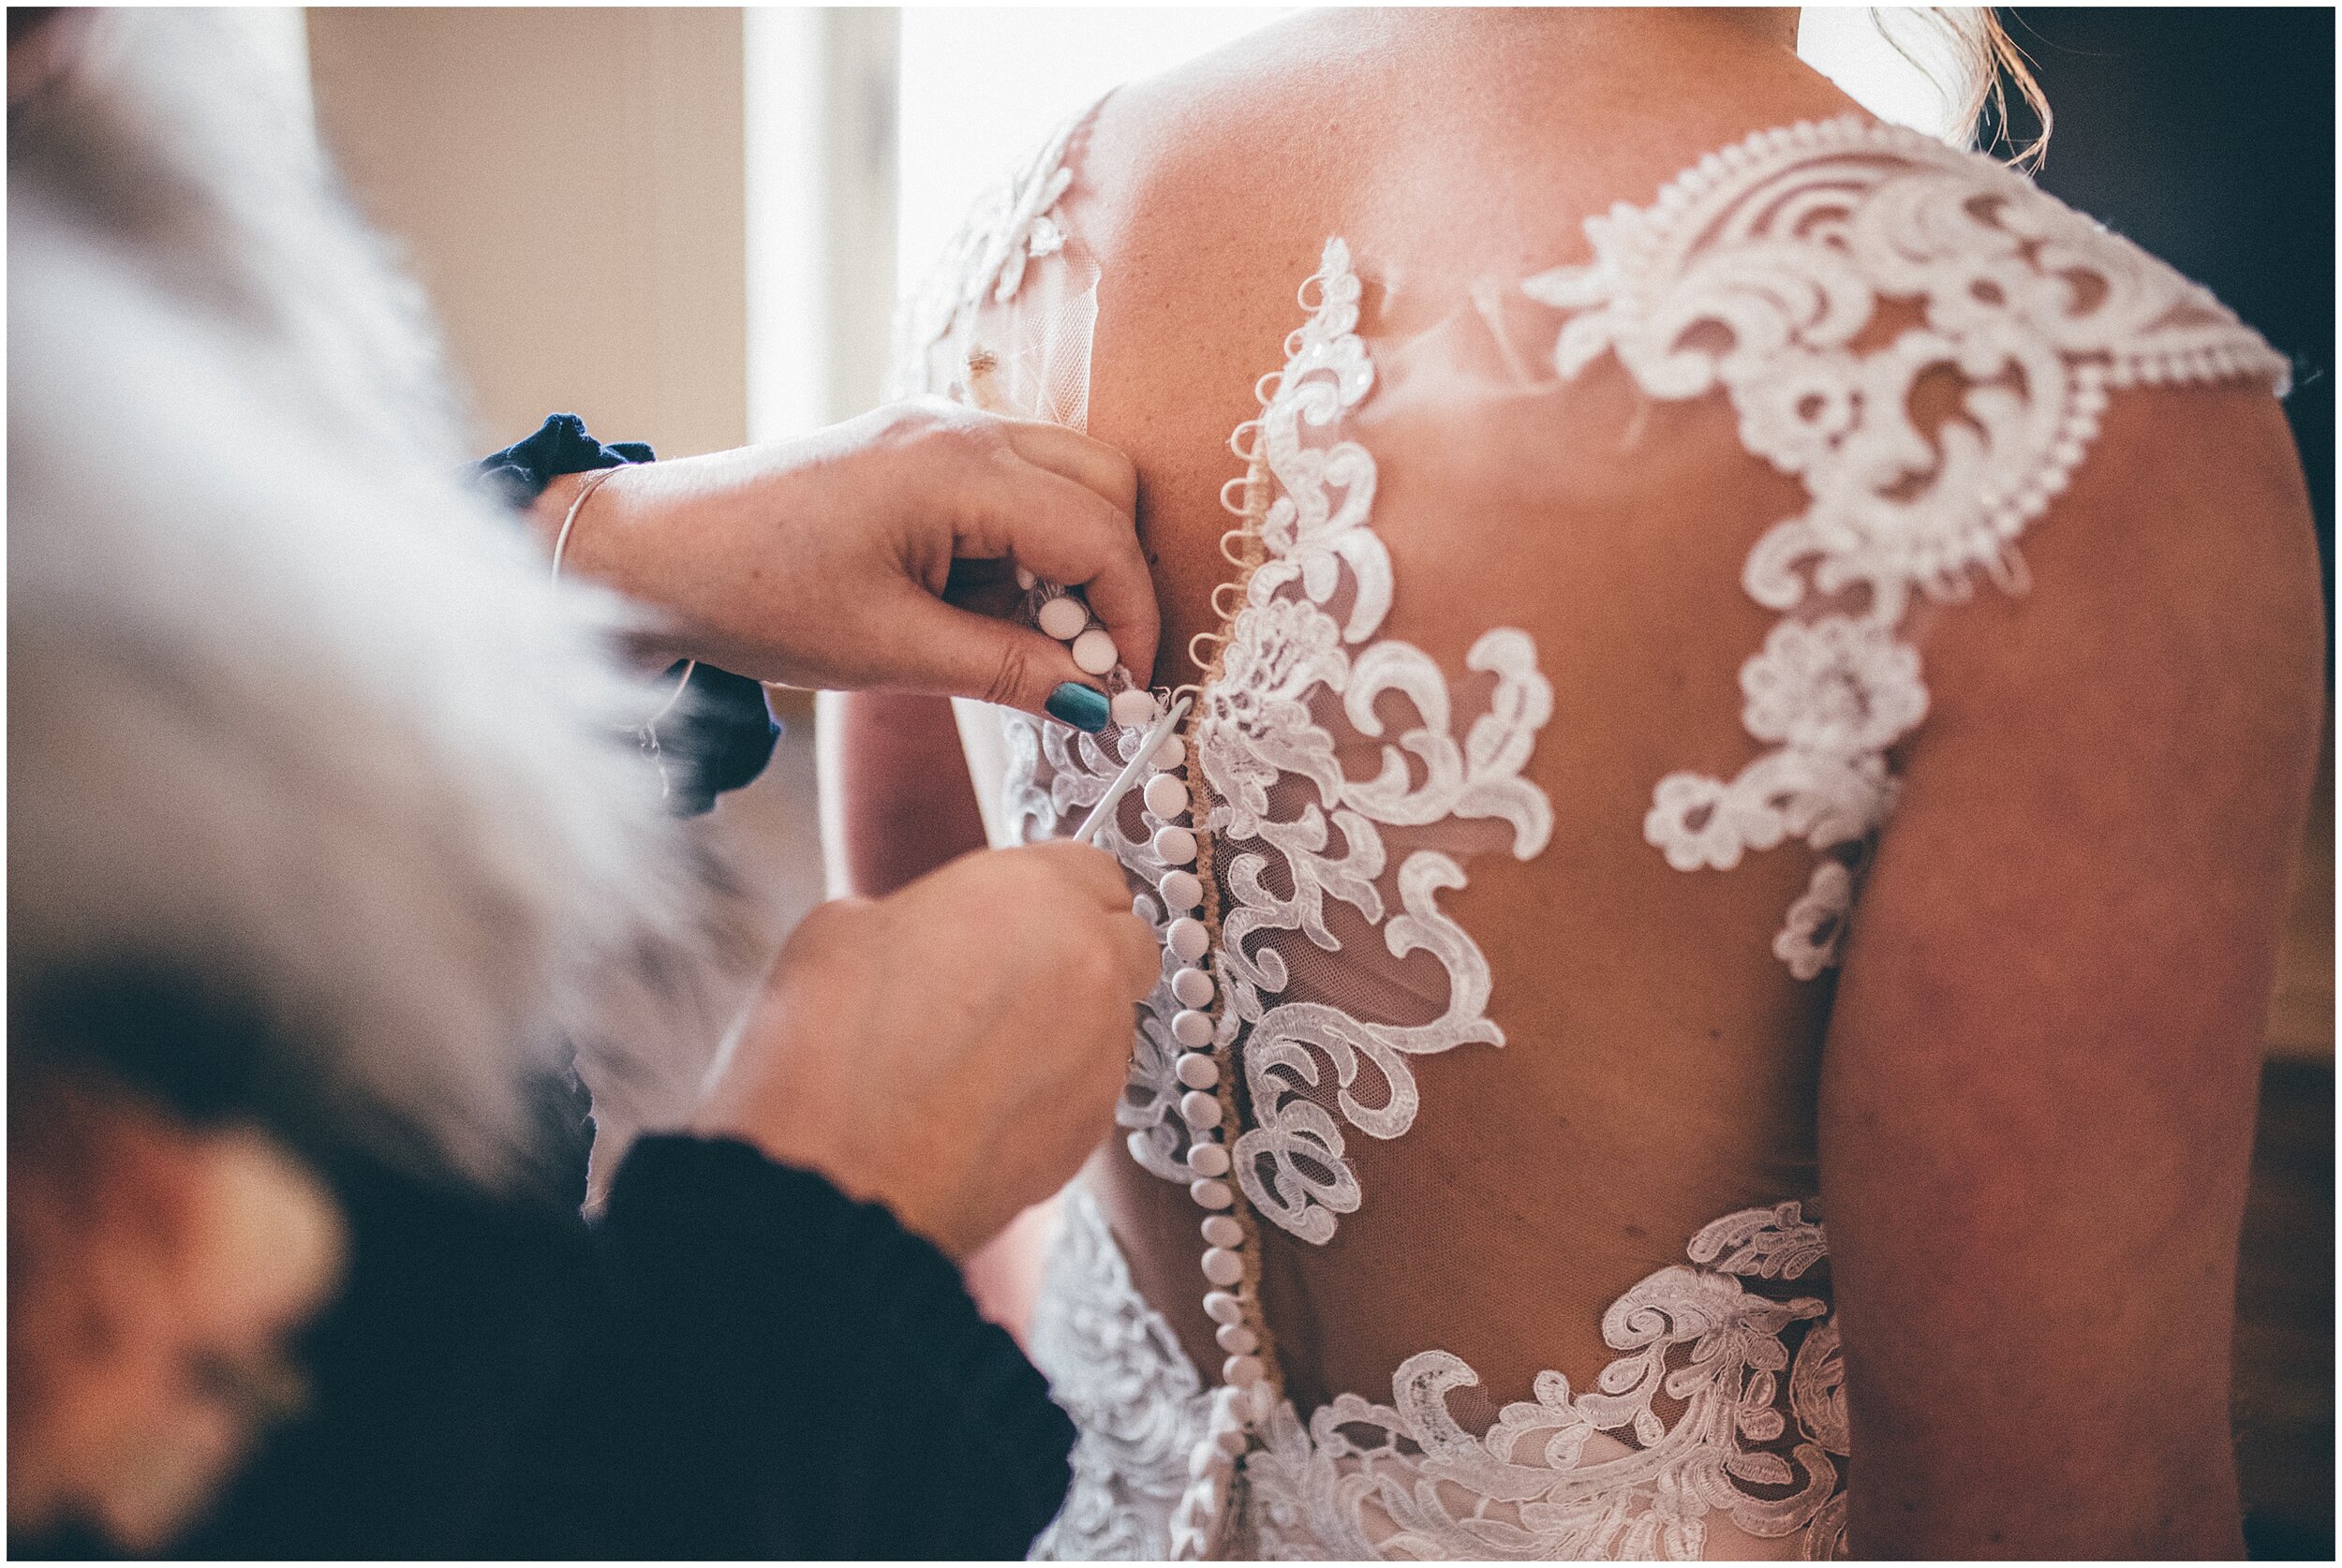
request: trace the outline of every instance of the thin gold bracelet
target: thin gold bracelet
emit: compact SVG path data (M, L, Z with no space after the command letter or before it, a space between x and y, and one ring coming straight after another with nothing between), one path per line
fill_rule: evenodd
M625 465L621 464L593 471L584 481L566 512L555 542L552 554L551 575L557 581L569 539L585 504L599 486L615 475Z
M661 773L662 793L670 792L670 785L655 726L671 713L681 700L697 667L696 658L688 659L683 670L665 703L637 730L640 744L653 758ZM551 573L557 582L568 540L585 504L598 487L629 465L622 464L596 470L586 479L565 514L553 549Z

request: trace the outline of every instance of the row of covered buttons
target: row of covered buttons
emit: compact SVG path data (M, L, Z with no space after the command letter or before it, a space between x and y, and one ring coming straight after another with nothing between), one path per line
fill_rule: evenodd
M1212 1050L1214 1028L1209 1010L1217 990L1207 968L1210 934L1197 915L1205 888L1192 866L1198 851L1193 830L1178 820L1192 817L1193 796L1182 773L1188 761L1185 743L1172 735L1149 759L1156 771L1142 792L1147 810L1158 822L1151 847L1168 868L1159 880L1166 945L1178 964L1168 985L1178 1007L1169 1026L1178 1051L1173 1067L1183 1091L1178 1108L1189 1131L1190 1197L1203 1211L1201 1269L1209 1287L1203 1303L1223 1354L1222 1386L1213 1392L1206 1427L1189 1457L1190 1482L1170 1521L1172 1556L1182 1559L1205 1556L1227 1504L1236 1462L1250 1444L1250 1430L1263 1415L1266 1371L1256 1333L1244 1323L1244 1230L1233 1214L1232 1161L1223 1128L1223 1107L1216 1092L1223 1070Z
M1178 963L1168 985L1178 1005L1169 1030L1179 1050L1173 1066L1183 1090L1178 1109L1189 1131L1190 1197L1203 1209L1201 1269L1209 1287L1202 1301L1223 1354L1223 1384L1212 1396L1206 1430L1190 1454L1190 1484L1171 1519L1172 1555L1184 1559L1203 1555L1226 1504L1235 1462L1250 1445L1250 1431L1266 1413L1266 1372L1257 1334L1245 1321L1243 1229L1232 1214L1231 1157L1223 1136L1223 1107L1216 1093L1222 1068L1212 1053L1214 981L1206 967L1211 940L1199 913L1205 888L1193 867L1199 849L1192 822L1187 746L1176 733L1161 742L1149 762L1155 770L1140 795L1156 824L1149 846L1166 869L1157 881L1165 946ZM1077 596L1051 590L1037 611L1042 631L1070 644L1075 662L1088 673L1104 675L1115 667L1115 646ZM1134 747L1161 710L1153 693L1132 685L1111 698L1111 716ZM1134 910L1152 923L1158 911L1143 894ZM1030 591L1037 582L1020 569L1019 584Z
M1073 593L1051 589L1035 614L1042 632L1067 644L1075 664L1086 673L1104 677L1118 667L1119 652L1109 633L1095 619L1084 599ZM1145 723L1151 716L1152 699L1145 690L1134 688L1115 699L1113 717L1120 724ZM1030 593L1044 584L1029 570L1019 567L1016 573L1019 587ZM1143 712L1134 698L1146 700L1147 717L1127 717Z

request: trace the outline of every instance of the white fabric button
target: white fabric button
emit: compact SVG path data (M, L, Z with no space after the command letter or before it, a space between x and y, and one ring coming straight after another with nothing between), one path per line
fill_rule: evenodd
M1221 1325L1216 1331L1215 1339L1223 1350L1234 1354L1248 1354L1258 1350L1258 1339L1253 1330L1239 1324Z
M1233 1206L1233 1192L1224 1181L1208 1177L1200 1177L1192 1182L1189 1189L1192 1199L1200 1206L1213 1210L1225 1210Z
M1049 599L1041 606L1037 617L1040 629L1045 634L1062 642L1078 638L1089 622L1089 612L1084 602L1070 596L1060 596Z
M1224 1291L1210 1291L1205 1295L1203 1303L1207 1315L1219 1324L1230 1324L1239 1322L1242 1316L1242 1307L1239 1298Z
M1259 1357L1253 1355L1232 1355L1223 1364L1223 1382L1239 1388L1249 1388L1261 1383L1265 1375L1265 1368Z
M1176 1014L1170 1028L1177 1043L1193 1050L1200 1050L1210 1043L1213 1030L1209 1014L1189 1008Z
M1134 915L1151 925L1160 925L1161 915L1153 899L1143 894L1134 896L1132 910Z
M1201 1265L1204 1275L1213 1284L1223 1286L1235 1285L1242 1279L1242 1262L1236 1252L1213 1247L1203 1253Z
M1197 1129L1216 1127L1222 1119L1223 1110L1219 1102L1212 1094L1200 1090L1191 1090L1182 1096L1179 1102L1180 1114L1189 1127Z
M1216 1142L1193 1144L1188 1150L1186 1162L1190 1170L1202 1176L1222 1176L1231 1169L1231 1158L1225 1146Z
M1211 1440L1231 1460L1241 1456L1250 1444L1250 1441L1241 1425L1220 1427L1214 1434Z
M1114 668L1119 659L1119 651L1111 636L1102 629L1094 628L1080 633L1071 643L1071 652L1075 662L1082 671L1094 675L1103 675Z
M1175 1072L1181 1084L1193 1089L1208 1089L1215 1086L1219 1078L1218 1063L1208 1055L1198 1050L1181 1054L1175 1065Z
M1212 1247L1232 1250L1241 1247L1243 1240L1242 1229L1236 1220L1226 1214L1212 1214L1202 1221L1201 1232L1206 1242Z
M1241 1408L1248 1422L1257 1424L1267 1420L1274 1407L1272 1390L1264 1383L1241 1390Z
M1207 971L1194 968L1183 968L1173 976L1171 986L1174 998L1188 1008L1200 1010L1208 1006L1214 994L1213 983Z
M1166 908L1183 913L1193 910L1202 900L1203 890L1201 880L1193 872L1181 869L1167 872L1158 880L1157 887ZM1188 1005L1202 1005L1192 1002Z
M1150 760L1151 765L1160 770L1170 771L1178 769L1185 765L1187 754L1186 745L1181 737L1176 734L1169 734L1162 741Z
M1177 957L1183 963L1192 965L1203 958L1208 948L1208 934L1202 923L1188 915L1172 920L1165 933L1166 943Z
M1111 717L1118 725L1142 730L1158 717L1158 704L1150 692L1140 688L1131 688L1115 695L1110 703Z
M1166 826L1158 830L1150 842L1156 857L1168 865L1180 866L1193 863L1196 856L1196 841L1193 833L1184 827Z
M1015 569L1015 580L1020 590L1030 592L1037 585L1038 580L1036 575L1029 569L1020 565Z
M1148 808L1159 818L1167 820L1185 813L1189 806L1189 792L1182 778L1168 773L1158 773L1149 779L1142 791L1142 797Z

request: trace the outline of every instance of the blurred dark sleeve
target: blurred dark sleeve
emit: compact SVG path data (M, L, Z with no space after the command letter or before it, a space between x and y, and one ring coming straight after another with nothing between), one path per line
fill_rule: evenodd
M1006 1332L980 1318L952 1263L879 1206L849 1200L820 1176L775 1164L737 1142L646 1138L621 1167L598 1231L599 1257L611 1291L611 1413L631 1427L612 1483L657 1505L617 1509L600 1549L651 1555L839 1559L1020 1558L1061 1503L1074 1429Z
M179 1549L199 1558L1020 1558L1063 1500L1074 1428L1006 1333L982 1320L949 1260L886 1213L737 1143L654 1136L639 1143L619 1171L600 1219L589 1226L551 1198L529 1211L381 1174L337 1183L351 1217L356 1256L351 1280L305 1349L316 1395L307 1415L275 1434L208 1523Z

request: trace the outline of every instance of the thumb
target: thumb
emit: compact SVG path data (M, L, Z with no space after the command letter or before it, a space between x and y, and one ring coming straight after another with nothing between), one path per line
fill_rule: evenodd
M912 652L902 671L907 682L925 689L997 703L1055 717L1088 732L1096 733L1109 722L1110 705L1100 678L1088 674L1075 664L1067 646L1031 628L959 608L920 593L904 609L904 630Z

